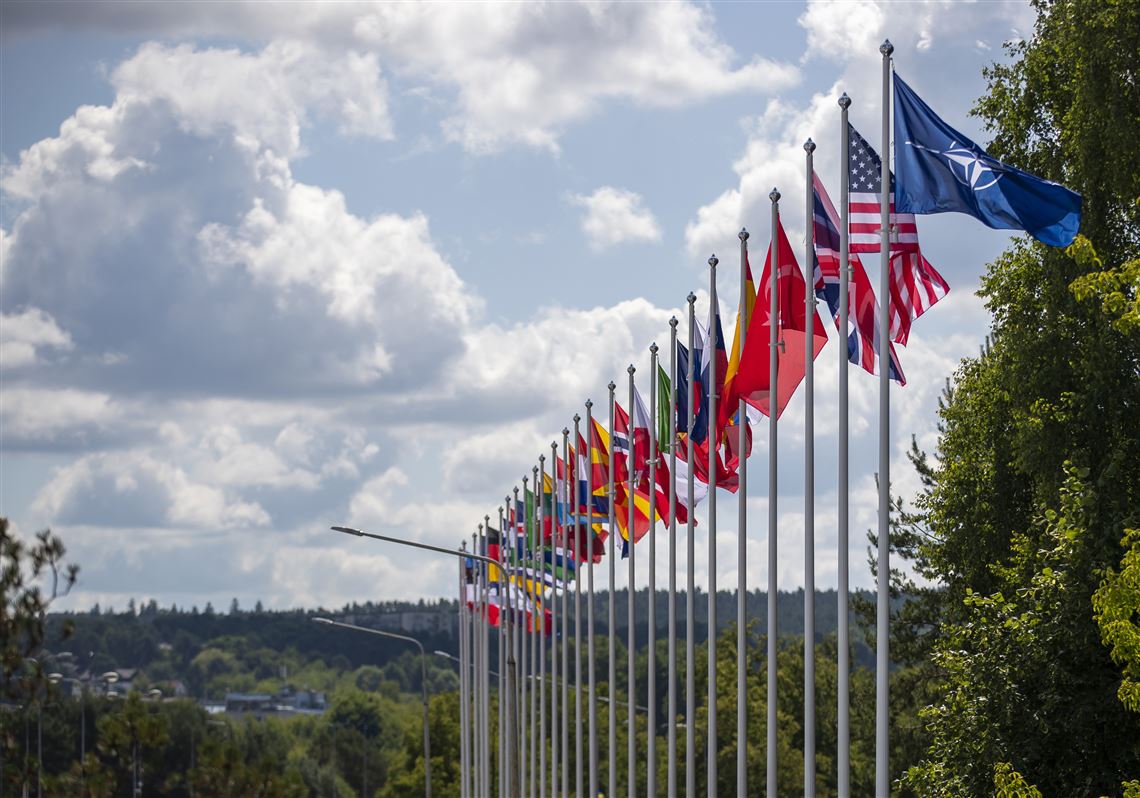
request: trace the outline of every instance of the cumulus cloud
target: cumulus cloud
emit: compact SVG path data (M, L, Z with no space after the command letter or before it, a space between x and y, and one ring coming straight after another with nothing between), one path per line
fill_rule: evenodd
M629 102L648 107L675 108L717 96L741 92L772 93L793 84L799 77L797 67L758 56L744 63L717 35L710 9L689 2L645 4L615 2L579 3L542 2L498 5L491 14L484 5L457 3L424 5L376 3L298 5L249 0L206 9L194 4L129 4L115 1L88 3L65 18L28 3L14 3L6 15L7 35L40 29L65 27L173 35L241 36L254 41L277 38L311 42L333 52L346 49L377 54L386 67L408 79L454 95L447 103L456 110L441 121L444 136L473 152L494 152L516 143L556 152L565 127L594 115L608 102ZM377 109L353 108L350 117L363 128L386 130ZM267 96L256 105L280 102Z
M635 192L604 185L588 195L575 194L570 197L571 201L585 210L580 227L595 251L624 242L650 241L655 242L661 240L661 229L655 217L643 204L643 198Z
M67 351L73 348L73 343L70 335L59 327L51 316L38 308L30 308L20 313L10 314L0 314L0 368L8 369L32 365L36 363L42 350Z

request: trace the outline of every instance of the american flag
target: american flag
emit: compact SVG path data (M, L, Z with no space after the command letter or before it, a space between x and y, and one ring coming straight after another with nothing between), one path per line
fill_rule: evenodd
M840 249L839 218L818 176L813 173L814 212L815 288L816 295L827 302L837 328L840 320ZM878 328L879 308L868 277L857 253L849 252L849 262L853 272L849 285L849 329L847 333L848 359L873 375L878 372ZM890 349L890 378L905 386L906 380L892 343Z
M889 318L891 340L906 345L913 321L948 293L950 287L933 266L923 257L920 250L914 214L894 214L894 178L891 174L890 253L890 289ZM850 253L880 252L880 200L882 163L879 156L853 126L849 125L849 201Z

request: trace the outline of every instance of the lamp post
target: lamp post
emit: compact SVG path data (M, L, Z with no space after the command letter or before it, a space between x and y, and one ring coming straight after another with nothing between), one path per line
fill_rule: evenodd
M420 650L422 675L421 685L422 691L424 757L425 767L425 798L431 798L431 761L429 723L429 710L426 659L426 652L421 642L415 638L397 633L374 629L321 617L311 619L316 623L367 633L412 643Z
M363 531L358 529L342 526L332 526L332 530L358 537L366 537L372 539L444 554L464 559L473 559L495 567L500 567L500 563L494 559L474 552L446 548ZM512 649L508 656L507 670L508 676L508 694L514 689L516 669L516 661ZM507 742L512 751L516 731L514 717L508 712L507 725ZM425 754L425 786L430 785L428 776L430 759ZM428 730L425 697L425 753L428 745L427 734ZM394 633L382 633L378 630L356 627L361 630L379 634L391 635ZM515 763L510 762L507 771L508 778ZM418 644L413 638L404 638ZM425 691L426 689L426 665L425 667ZM330 622L336 625L345 625L335 622ZM521 785L513 785L517 790ZM430 787L427 794L430 798Z

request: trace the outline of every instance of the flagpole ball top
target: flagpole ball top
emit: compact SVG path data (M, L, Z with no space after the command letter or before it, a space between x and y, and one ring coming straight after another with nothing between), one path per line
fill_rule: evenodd
M585 402L585 406L589 412L593 405L592 400L588 399Z
M519 490L517 486L516 485L513 489L516 499L519 492Z
M524 474L522 480L524 488L524 492L529 478Z
M750 235L746 229L742 227L741 231L738 233L738 237L742 242L747 241L750 237Z
M880 47L879 49L881 54L885 56L889 56L893 53L894 47L890 40L886 39Z
M656 355L659 350L657 345L654 341L650 346L649 350L652 355Z
M850 98L845 91L838 100L838 104L842 110L846 110L849 108L852 102L851 98Z
M565 437L569 435L569 432L568 428L564 427L562 431L563 436Z
M694 293L690 292L687 297L687 302L691 305L695 304L696 298Z
M813 140L809 137L806 141L803 146L804 150L809 154L815 151L816 145Z
M769 198L771 202L775 203L779 201L781 197L781 194L775 186L769 194Z
M573 420L576 425L580 422L581 417L580 415L576 413L573 417L572 421Z
M708 264L709 264L711 268L715 269L718 263L719 263L719 259L713 253L708 260Z
M673 316L671 318L669 322L670 327L675 329L677 327L678 323L677 317Z
M630 376L632 378L636 370L633 364L630 364L627 369L627 372Z
M608 388L611 395L615 392L616 388L616 384L611 380L608 384Z

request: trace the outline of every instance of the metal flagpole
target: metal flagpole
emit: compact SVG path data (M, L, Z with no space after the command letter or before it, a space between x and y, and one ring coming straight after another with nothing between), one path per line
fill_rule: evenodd
M460 776L460 790L463 798L471 798L472 794L468 780L470 769L470 757L468 749L468 685L466 630L467 624L465 566L465 559L459 558L458 640L460 669L460 757L461 761ZM466 549L466 543L462 542L462 548Z
M767 795L776 795L778 778L777 741L777 695L778 621L777 554L778 540L777 517L778 482L777 467L777 423L779 408L778 385L779 309L778 304L780 267L778 253L779 202L781 194L774 187L769 196L771 203L771 237L769 257L770 326L769 353L769 495L768 520L767 660L767 710L766 787Z
M478 764L480 777L481 795L490 795L489 774L489 734L487 718L487 674L486 653L488 641L487 628L487 589L486 584L487 574L485 564L479 563L477 567L478 580L477 589L480 611L476 618L476 642L475 677L478 687L476 692L478 725L475 730L480 742L480 755ZM472 549L477 553L484 553L484 525L479 524L477 542Z
M890 397L889 307L890 209L891 194L889 164L890 160L890 65L893 46L887 39L880 47L882 58L882 88L881 213L880 301L882 305L879 321L879 470L876 665L876 795L884 796L889 794L889 632L889 513L890 467L889 459Z
M516 757L516 793L521 796L525 791L526 747L525 743L526 735L525 697L527 675L526 670L526 606L527 602L525 588L514 593L520 598L516 618L517 622L512 638L518 671L516 682L515 701L517 735L514 741ZM525 568L525 534L523 540L522 560L519 559L518 542L520 523L525 528L525 508L520 514L518 500L519 490L517 486L513 489L515 505L515 526L511 550L513 559L519 568Z
M561 500L563 508L567 507L564 496L560 492L565 489L567 473L566 464L564 459L561 491L557 472L558 456L557 442L551 441L551 458L555 492L555 504L552 508L552 532L550 569L553 584L550 599L551 618L550 663L550 702L551 708L550 731L550 780L552 797L558 795L558 736L559 722L558 683L559 677L557 640L558 642L558 596L557 583L565 580L559 578L556 565L558 561L556 554L557 548L564 539L561 517L557 505Z
M657 422L658 348L655 342L650 345L651 360L650 369L649 440L649 463L650 527L648 533L648 588L647 689L647 796L657 796L656 783L656 627L655 565L656 557L656 494Z
M667 798L676 798L676 727L677 715L676 692L676 498L676 416L675 393L677 385L677 317L670 318L670 360L669 375L670 379L669 414L669 526L668 555L669 565L667 622L668 626L667 707Z
M691 291L687 298L688 306L687 411L686 432L687 490L688 515L687 524L686 643L686 709L685 718L686 740L686 798L695 798L696 791L695 744L695 607L695 508L693 432L695 424L695 414L693 390L695 375L695 296Z
M587 460L587 485L588 521L585 532L588 547L586 555L588 580L587 585L587 647L588 687L588 782L591 796L598 796L598 752L595 671L595 625L593 535L593 479L592 446L589 442L592 438L593 430L592 401L587 399L585 403L586 412Z
M716 354L719 338L717 329L718 307L716 288L716 267L719 261L713 254L708 261L710 268L710 344L705 356L709 358L709 409L707 442L709 453L708 534L708 637L707 641L708 659L707 707L708 721L707 750L707 796L715 798L718 789L717 766L717 707L716 703L717 683L717 639L716 508L717 450L716 421L717 391Z
M540 607L541 633L537 636L539 671L539 679L535 686L539 702L539 723L537 732L539 797L546 798L546 655L545 636L548 631L546 622L545 581L543 574L545 567L545 510L544 506L545 494L545 455L540 453L539 460L538 478L536 482L536 513L537 517L536 530L539 552L534 569L536 592L544 598Z
M745 401L740 398L737 409L739 473L738 506L738 540L737 563L738 573L737 596L737 796L747 796L747 625L746 620L747 576L747 476L746 437L747 422ZM747 327L747 258L749 233L743 227L738 236L740 243L740 295L737 326L740 331L738 357L742 357Z
M530 675L529 652L528 648L531 636L531 624L527 618L529 607L532 603L524 579L522 583L523 605L520 620L522 632L520 643L521 662L520 697L520 737L519 741L520 777L520 793L533 795L533 790L529 789L530 764L528 746L529 737L532 732L528 717L528 693L531 688L529 677ZM521 518L523 533L523 571L532 559L530 552L529 536L526 532L528 518L525 502L529 479L525 474L522 478L523 504Z
M540 650L538 643L539 633L538 625L542 610L538 605L538 597L533 580L531 580L532 621L528 625L530 636L529 662L530 666L530 685L529 696L530 704L528 769L529 791L530 796L537 796L538 758L538 747L537 742L541 734L541 729L538 725L537 699L539 691L535 678L538 673L538 657ZM535 540L542 533L538 527L538 511L542 486L538 483L538 467L532 467L532 504L530 533L528 537L529 560L533 567L535 559Z
M503 523L504 519L503 507L498 509L498 522L499 538L498 559L500 564L498 586L497 586L500 610L499 617L497 658L498 662L498 750L497 767L499 775L499 787L498 792L501 798L508 798L506 727L505 716L506 682L505 646L507 618L509 614L509 597L505 596L503 583L506 572L503 566L503 553L505 548Z
M616 611L615 590L616 568L615 553L616 517L615 496L615 453L614 449L615 413L615 396L616 384L612 381L608 383L610 420L609 424L608 483L607 487L608 509L608 549L609 561L608 565L609 591L607 603L608 617L608 725L608 796L617 796L616 690L616 664L615 643L617 639L616 630Z
M849 721L849 636L848 581L849 577L848 482L848 355L846 341L849 323L849 186L850 170L848 110L852 100L844 92L838 101L841 112L840 181L840 292L838 410L838 476L837 563L838 575L837 596L838 600L837 703L837 798L850 798Z
M635 368L632 364L627 367L629 392L628 412L630 421L628 425L628 487L627 491L628 509L627 546L628 585L627 590L627 793L630 798L636 797L636 704L636 619L635 596L635 512L636 508L635 493L634 455L635 445L635 393L634 380Z
M814 560L814 362L813 327L815 314L814 270L810 266L814 261L813 153L817 146L810 138L804 144L806 156L804 280L805 278L805 328L807 343L805 349L805 445L804 620L804 790L806 798L814 798L816 790L815 781L815 685Z
M517 798L518 788L515 757L516 747L515 733L517 729L515 711L516 688L515 679L516 659L514 645L514 583L511 578L512 570L507 571L507 599L505 619L507 664L504 670L506 680L505 685L505 712L507 727L507 733L501 744L505 748L504 771L505 790L507 798ZM501 524L502 536L506 539L501 539L500 559L504 561L513 569L515 554L514 529L507 537L505 526ZM504 497L504 502L510 509L510 495ZM506 517L510 515L509 508ZM503 546L508 546L505 552Z
M562 772L561 776L562 798L569 798L569 776L570 770L569 747L569 727L570 711L568 685L570 673L569 666L569 591L568 582L564 579L561 608L562 626L562 670L561 703L562 708L561 747ZM570 472L570 460L568 440L569 431L565 426L562 431L563 444L562 448L564 462L567 466L568 476ZM564 530L563 549L563 575L567 580L569 576L567 569L566 535ZM570 487L573 497L571 508L577 505L577 486L571 483Z
M475 565L473 574L473 611L471 615L471 654L469 658L472 707L469 716L472 721L472 732L474 758L472 765L474 778L473 783L476 795L485 795L482 778L482 748L484 741L480 735L481 719L480 681L478 672L480 660L479 612L482 611L479 566ZM472 551L478 554L478 533L472 533Z
M574 635L575 639L574 654L574 665L575 677L574 682L575 702L574 725L575 759L575 770L574 791L576 795L581 796L583 792L583 782L582 697L581 614L580 610L581 594L581 579L577 569L581 564L581 555L578 544L580 540L578 530L580 519L580 507L579 517L576 521L573 533L575 538L574 553L576 565L575 572L574 617ZM575 414L573 418L575 442L580 450L582 445L582 439L580 433L580 414ZM585 467L589 470L589 451L577 453L579 464L585 459Z
M489 664L490 626L488 619L489 605L489 571L485 563L480 567L483 610L481 626L481 671L480 680L482 693L481 706L483 746L483 758L482 762L484 794L491 795L492 776L490 751L491 741L490 708L490 668ZM487 539L489 532L489 516L485 516L485 522L480 533L483 539L479 553L485 554L487 550Z

